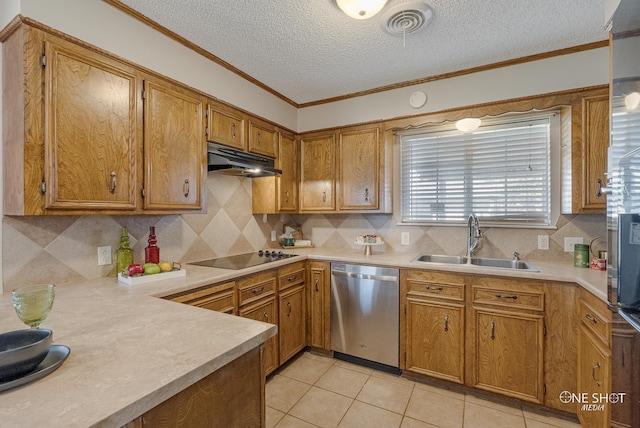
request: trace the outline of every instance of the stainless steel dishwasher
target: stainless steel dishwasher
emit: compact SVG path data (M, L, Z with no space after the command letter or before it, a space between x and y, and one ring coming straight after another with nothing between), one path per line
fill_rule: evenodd
M385 369L385 366L399 370L399 269L370 266L336 263L331 263L331 347L335 357L349 360L374 367Z

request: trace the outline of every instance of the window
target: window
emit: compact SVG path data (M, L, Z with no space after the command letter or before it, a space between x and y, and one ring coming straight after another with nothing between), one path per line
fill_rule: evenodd
M484 119L482 125L474 133L463 134L452 125L436 125L399 133L401 160L401 222L408 223L466 224L469 214L476 213L484 224L518 226L549 226L551 222L551 178L550 155L553 124L557 124L559 112L532 113L493 119Z

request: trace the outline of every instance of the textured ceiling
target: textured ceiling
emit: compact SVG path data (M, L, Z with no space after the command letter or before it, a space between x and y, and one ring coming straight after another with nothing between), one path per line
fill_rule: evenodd
M353 20L340 11L332 0L121 0L121 2L207 51L296 103L302 104L470 68L604 40L609 37L604 27L604 0L427 0L434 16L428 26L405 37L389 34L382 29L381 17L386 10L406 0L390 0L381 13L367 20Z

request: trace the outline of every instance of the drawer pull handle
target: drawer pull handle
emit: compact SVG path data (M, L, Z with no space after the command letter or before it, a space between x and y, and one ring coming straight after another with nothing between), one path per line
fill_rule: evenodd
M491 340L495 340L495 322L491 321L490 323L491 331L491 337L490 335Z
M585 316L586 319L593 322L593 323L597 323L598 322L596 318L589 313L588 312Z
M290 302L287 302L287 317L289 317L292 311L292 307Z
M427 285L426 284L425 289L435 291L443 291L443 287L435 287Z
M269 323L269 317L267 312L265 312L264 311L263 316L267 323L268 321Z
M323 191L322 196L322 201L325 202L326 202L326 191Z
M253 295L254 294L257 294L263 291L264 289L264 287L258 287L260 288L256 288L252 290Z
M232 123L232 139L235 139L236 135L236 124L234 123Z
M116 192L117 182L116 173L113 171L110 173L111 179L110 193L114 194Z
M257 134L257 144L260 145L261 145L261 135L259 131Z
M511 299L515 300L519 297L516 295L503 295L498 293L494 296L498 297L496 298Z
M369 202L367 201L369 201L369 192L368 188L365 188L365 201Z
M597 385L600 386L601 386L601 381L596 378L596 370L600 368L601 366L599 362L595 365L593 366L592 371L592 377L595 382L596 380Z
M287 280L290 282L294 281L297 277L295 274L294 276L287 277L289 278Z
M285 191L285 202L289 202L289 191L287 191L289 190Z
M448 325L449 321L449 316L450 315L446 314L444 316L444 331L446 331L446 333L449 329Z
M319 292L319 278L316 278L315 281L315 291L318 292Z

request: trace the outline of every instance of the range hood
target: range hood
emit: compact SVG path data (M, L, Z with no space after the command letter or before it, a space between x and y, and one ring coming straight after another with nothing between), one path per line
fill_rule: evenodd
M247 153L212 142L208 142L208 171L225 174L252 178L268 176L281 175L282 171L274 167L274 160L253 154Z

